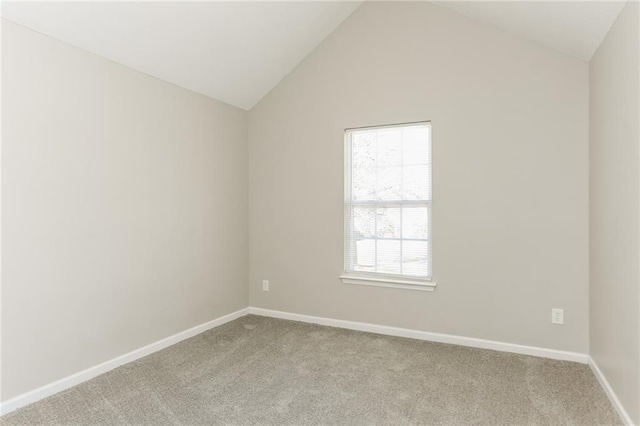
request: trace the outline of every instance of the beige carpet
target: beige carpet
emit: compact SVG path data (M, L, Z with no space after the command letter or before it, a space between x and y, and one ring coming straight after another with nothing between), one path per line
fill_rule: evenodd
M49 425L54 424L95 425L142 424L148 425L257 424L297 425L316 424L367 424L388 425L411 424L461 424L512 425L522 424L587 425L620 424L620 420L588 367L580 364L378 335L254 316L246 316L98 377L90 381L5 416L0 421L4 425Z

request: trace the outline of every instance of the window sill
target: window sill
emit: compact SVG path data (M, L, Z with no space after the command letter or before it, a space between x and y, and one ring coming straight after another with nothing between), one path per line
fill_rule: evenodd
M363 275L348 274L344 274L339 277L344 284L366 285L410 290L425 291L434 291L436 286L435 282L405 278L384 277Z

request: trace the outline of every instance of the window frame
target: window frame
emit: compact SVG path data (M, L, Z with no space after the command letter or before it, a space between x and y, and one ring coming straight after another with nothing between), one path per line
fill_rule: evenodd
M414 290L433 291L436 286L433 276L432 234L433 184L432 177L433 173L432 132L432 124L430 120L423 121L349 128L344 129L344 242L344 262L343 273L339 278L346 284L366 285ZM350 257L354 253L350 244L354 239L350 238L352 206L354 203L352 191L352 172L353 168L351 134L355 131L415 126L417 125L425 125L429 127L428 151L429 155L429 200L419 203L427 206L428 216L428 234L427 238L428 248L428 266L429 276L425 278L374 272L349 271ZM394 200L387 203L404 205L417 202L410 200ZM383 200L380 204L385 204Z

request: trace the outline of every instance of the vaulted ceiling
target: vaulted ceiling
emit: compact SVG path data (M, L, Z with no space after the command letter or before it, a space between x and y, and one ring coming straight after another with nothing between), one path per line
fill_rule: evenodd
M151 75L244 109L250 109L286 75L354 10L359 6L360 2L285 2L243 1L187 2L180 1L160 2L50 2L2 2L2 16L6 19Z
M193 2L174 1L170 2L2 2L3 18L167 81L244 109L250 109L363 2L359 1L227 1ZM476 0L472 1L441 1L437 3L463 14L583 60L589 60L603 39L624 5L625 1L491 1Z
M439 1L438 3L471 18L485 22L517 35L586 61L590 60L623 8L626 1L614 0L595 1L591 0L546 0L524 1L520 0L502 1L490 1L477 0L473 1Z

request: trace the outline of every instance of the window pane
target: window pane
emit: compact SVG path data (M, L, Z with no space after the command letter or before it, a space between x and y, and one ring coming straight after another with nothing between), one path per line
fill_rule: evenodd
M377 272L392 274L400 274L401 270L400 261L400 241L392 240L377 240Z
M376 172L375 168L360 167L362 168L354 168L352 171L352 183L353 199L358 201L367 200L376 200Z
M353 207L353 214L354 238L359 239L365 237L375 237L376 219L375 217L376 211L374 207Z
M402 241L402 267L403 275L422 276L429 276L428 265L428 241Z
M377 192L376 190L378 200L400 200L402 197L402 167L397 166L378 167L377 183L376 184Z
M403 147L403 165L416 165L418 164L425 165L429 163L429 150L428 127L422 126L417 127L410 127L403 130L403 139L402 143Z
M372 239L362 239L356 241L355 246L356 252L354 269L357 271L370 272L375 272L375 258L376 240Z
M400 129L395 128L393 129L385 129L377 131L377 158L379 166L400 166L402 163L402 151L401 149L402 133Z
M403 199L408 200L430 200L430 195L429 190L430 186L429 177L429 166L423 165L413 165L409 166L405 166L403 169L402 186L403 184Z
M402 209L402 238L421 239L427 239L428 237L429 212L427 207L422 207L404 206Z
M356 132L352 134L352 154L353 168L373 168L376 164L377 147L375 134L368 132Z
M382 238L400 238L401 234L401 218L400 214L401 210L400 207L395 207L391 208L377 208L377 237Z

